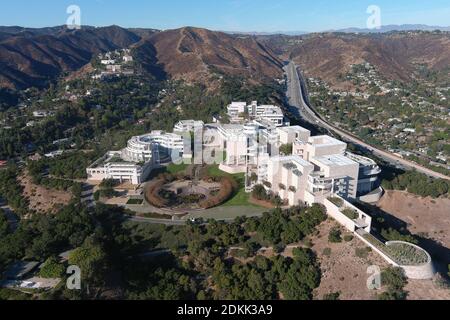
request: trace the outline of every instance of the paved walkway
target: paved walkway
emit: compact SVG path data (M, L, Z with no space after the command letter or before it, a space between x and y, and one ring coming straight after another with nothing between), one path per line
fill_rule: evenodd
M270 211L268 209L259 207L247 206L223 206L205 210L201 210L186 212L188 214L177 220L158 219L141 217L134 217L129 220L142 223L148 223L172 225L182 225L191 219L203 218L204 220L213 219L221 221L232 221L241 216L250 217L255 217L262 216L264 212ZM139 214L152 213L157 213L175 216L180 213L171 212L168 210L163 210L149 206L127 206L125 207Z

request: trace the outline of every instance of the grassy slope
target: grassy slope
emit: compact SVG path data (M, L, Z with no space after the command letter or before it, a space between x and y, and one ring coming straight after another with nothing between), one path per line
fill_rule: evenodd
M245 174L243 173L231 175L220 170L216 164L215 166L210 166L208 170L208 174L215 177L231 176L238 182L239 186L239 190L230 200L226 202L223 206L242 206L259 207L254 205L249 202L250 194L245 192Z

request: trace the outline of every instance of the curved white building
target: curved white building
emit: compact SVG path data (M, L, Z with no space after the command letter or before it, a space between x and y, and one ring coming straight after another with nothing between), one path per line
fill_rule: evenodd
M184 146L183 136L172 133L166 133L162 131L154 131L149 134L140 136L135 136L128 141L127 147L122 152L122 158L127 161L147 163L151 161L156 164L160 163L163 160L178 159L183 156Z
M101 181L107 179L113 179L121 181L129 181L133 184L138 185L145 181L152 170L163 162L180 159L183 155L184 149L184 142L182 136L171 133L166 133L162 131L154 131L146 135L132 137L128 142L126 148L118 152L110 152L87 168L88 180L95 181Z

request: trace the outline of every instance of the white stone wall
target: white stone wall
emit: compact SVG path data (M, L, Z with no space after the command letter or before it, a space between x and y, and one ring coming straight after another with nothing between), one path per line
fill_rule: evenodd
M330 216L343 226L348 230L351 232L355 232L356 228L356 223L352 220L343 214L340 210L341 209L327 199L324 199L324 203L323 203L327 210L327 214Z
M432 279L436 273L436 271L433 264L432 259L428 252L416 245L410 243L399 241L391 241L386 243L386 247L393 244L405 244L413 247L424 252L428 258L428 262L421 265L413 266L409 266L399 265L405 271L405 275L410 279L421 280L428 280Z

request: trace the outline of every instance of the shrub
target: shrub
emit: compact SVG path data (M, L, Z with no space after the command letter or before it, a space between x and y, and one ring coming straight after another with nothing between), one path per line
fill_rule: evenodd
M273 247L275 253L280 254L284 252L285 248L286 247L280 244L278 244Z
M329 234L328 241L332 243L338 243L342 242L342 236L341 238L342 233L339 227L335 227L331 229Z
M418 265L426 263L428 261L428 257L424 251L407 244L395 243L385 247L385 252L399 264L402 265Z
M281 154L286 155L292 155L293 151L293 144L284 144L280 146L279 151Z
M258 200L267 200L268 196L267 192L264 187L263 185L256 185L253 189L252 193L252 197Z
M344 202L341 198L333 197L329 197L328 200L338 207L339 207L339 208L343 206Z
M353 220L358 219L359 215L357 211L353 209L349 208L346 208L341 211L341 212L350 219Z
M42 278L58 278L64 275L65 269L63 265L58 262L57 258L53 257L52 257L48 259L47 259L40 271L39 274Z
M331 256L332 252L332 249L330 248L325 248L323 251L323 255L325 256L329 256L327 257Z
M345 242L351 242L354 238L354 236L352 235L345 235L343 239L344 239Z
M368 256L370 252L370 248L366 247L364 248L356 248L355 251L355 255L359 258L366 259Z
M326 294L323 296L323 300L331 300L329 301L339 300L341 293L339 292L335 292L333 293Z

